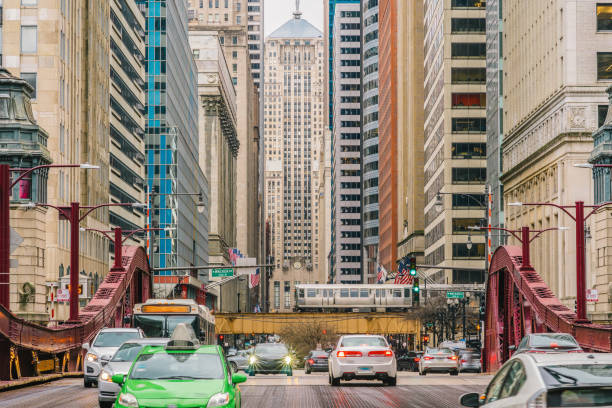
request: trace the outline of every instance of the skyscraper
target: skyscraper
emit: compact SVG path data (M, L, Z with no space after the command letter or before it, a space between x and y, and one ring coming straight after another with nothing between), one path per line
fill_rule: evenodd
M485 215L484 187L486 175L486 92L483 80L485 73L485 7L482 1L424 0L424 53L425 79L424 83L425 99L424 107L425 167L425 263L429 265L449 266L474 269L438 270L434 268L424 271L427 276L437 282L458 283L482 283L484 279L485 257L484 235L480 232L474 233L468 227L478 225ZM445 193L440 195L441 205L437 205L439 193Z
M333 88L332 99L333 104L332 149L332 212L331 216L332 228L332 263L331 272L335 283L363 283L361 259L361 148L361 71L360 67L361 57L361 33L360 2L337 3L334 8L332 35ZM378 168L378 161L370 161L363 166L365 173Z
M275 266L270 280L271 296L270 310L291 310L294 285L299 282L323 283L326 278L319 269L319 153L324 130L324 43L322 33L302 17L300 12L296 11L293 18L266 37L265 56L264 107L265 191L265 215L270 231L270 256Z
M201 194L207 202L208 184L198 163L198 118L196 69L187 37L187 9L184 2L160 0L138 0L139 6L146 18L147 75L146 172L150 201L149 225L166 229L154 232L152 242L153 266L162 268L176 266L201 265L208 262L208 225L207 212L200 214L197 209L198 197L178 194ZM208 273L201 273L199 278L206 281ZM172 271L161 271L159 275L172 275ZM159 291L156 295L166 295Z
M379 231L379 211L378 194L379 176L377 163L379 163L379 136L378 132L379 98L378 90L379 82L379 58L379 34L378 23L379 15L378 0L361 0L361 32L363 46L361 53L361 100L362 112L361 127L362 149L361 155L362 175L362 233L363 239L362 262L364 274L364 283L373 283L377 270L376 260L378 255Z

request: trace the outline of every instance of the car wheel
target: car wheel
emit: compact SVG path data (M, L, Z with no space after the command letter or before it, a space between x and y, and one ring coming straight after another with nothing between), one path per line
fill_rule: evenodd
M456 370L454 370L450 372L450 375L453 376L458 376L459 372Z
M383 381L384 386L385 385L392 386L396 386L397 382L397 377L390 377Z
M305 374L311 374L311 369L308 367L306 367L305 370Z
M292 376L293 374L292 370L291 368L287 370L286 373L287 376Z
M250 376L254 376L255 374L254 369L253 371L252 369L248 371L248 375Z
M112 408L113 404L112 402L105 402L99 401L99 407L102 408Z
M331 380L331 385L334 386L339 386L340 384L340 378L334 378L332 375Z
M84 379L84 387L87 388L91 388L92 386L92 382L91 382L86 379Z
M422 376L425 376L427 373L424 369L421 373Z

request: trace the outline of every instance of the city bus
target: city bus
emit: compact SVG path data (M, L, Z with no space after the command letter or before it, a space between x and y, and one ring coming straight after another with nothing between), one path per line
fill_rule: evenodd
M191 325L202 344L216 344L215 329L215 318L207 307L197 304L193 299L148 299L145 303L135 304L132 317L132 326L140 328L144 333L146 337L162 337L169 338L177 324L184 323Z

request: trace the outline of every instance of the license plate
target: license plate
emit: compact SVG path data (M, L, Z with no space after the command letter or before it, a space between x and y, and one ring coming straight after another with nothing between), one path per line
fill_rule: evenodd
M359 367L359 371L371 371L372 368L370 367Z

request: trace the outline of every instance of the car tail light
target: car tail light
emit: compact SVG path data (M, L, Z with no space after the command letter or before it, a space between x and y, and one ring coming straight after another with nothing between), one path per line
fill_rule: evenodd
M422 358L427 361L432 360L433 360L433 357L429 356L426 356Z
M415 357L414 360L414 362L419 362L420 360L420 358L419 357Z
M310 359L309 358L308 363L312 365L313 364L316 362L312 359Z
M459 358L457 356L453 355L454 356L449 356L448 359L452 360L456 360L455 361Z
M545 408L547 405L547 395L546 391L540 391L542 392L536 394L529 399L526 406L528 408Z
M549 347L552 348L557 348L559 347L558 343L554 342L551 342Z
M338 351L337 353L337 357L341 358L344 357L362 357L362 353L359 351Z
M378 350L374 351L370 351L368 354L369 357L391 357L393 356L393 352L390 350Z
M461 359L460 361L461 363L465 363L468 361L464 359Z

